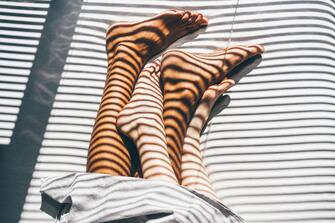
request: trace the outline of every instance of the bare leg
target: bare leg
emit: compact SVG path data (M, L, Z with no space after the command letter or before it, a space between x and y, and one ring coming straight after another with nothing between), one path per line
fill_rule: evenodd
M144 178L148 179L163 180L177 184L177 180L173 171L167 151L166 138L162 115L163 111L163 96L159 85L160 77L160 62L157 58L153 63L146 65L140 74L130 101L121 112L117 121L117 125L118 129L132 140L136 144L140 159Z
M227 73L239 64L249 58L263 52L263 47L258 45L252 46L237 46L224 50L217 51L210 54L193 54L179 50L173 50L169 51L163 55L161 66L164 101L163 115L166 135L167 135L167 145L173 168L179 182L181 182L181 160L183 143L191 116L194 111L205 90L210 86L218 83L224 78Z
M217 197L209 180L207 172L205 167L203 163L203 159L202 154L200 148L200 136L203 128L204 128L213 107L218 98L235 83L232 79L222 81L219 85L215 85L211 86L205 91L193 116L187 130L182 152L181 175L182 180L181 185L185 186L209 197L217 199Z
M170 182L177 183L175 175L173 171L167 150L166 139L162 114L163 112L163 96L160 87L160 62L157 58L153 63L148 64L139 75L133 94L129 102L120 113L117 122L117 128L133 142L136 144L140 159L144 178L149 179L165 180ZM199 139L202 128L205 124L214 103L220 94L230 85L232 80L224 82L224 86L219 85L215 85L206 90L201 101L189 128L185 140ZM209 183L206 186L212 191L208 179L201 161L201 156L199 148L199 144L190 144L185 141L184 149L185 151L185 170L183 178L183 182L191 187L195 186L199 187L205 181ZM189 174L200 169L204 174L196 178ZM204 181L201 182L193 181L201 179ZM193 164L191 158L196 158ZM204 120L199 120L200 117ZM202 126L195 126L199 124Z
M91 172L108 173L113 175L130 176L131 158L125 145L116 128L116 119L122 109L130 99L134 85L143 66L152 56L164 49L174 41L190 32L194 31L203 26L207 25L207 19L200 14L187 11L177 10L170 10L159 15L151 19L137 23L120 23L112 26L108 29L107 34L108 71L105 86L90 142L87 166L87 171Z

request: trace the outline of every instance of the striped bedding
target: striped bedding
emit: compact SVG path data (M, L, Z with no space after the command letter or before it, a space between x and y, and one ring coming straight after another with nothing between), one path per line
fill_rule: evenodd
M42 204L41 209L61 222L83 222L101 222L158 223L174 222L183 223L210 223L214 222L227 223L243 223L244 221L225 206L200 195L194 191L167 182L147 180L129 177L116 177L104 174L84 173L78 174L69 174L46 179L41 186L42 200Z
M83 0L82 8L49 120L23 209L20 222L53 222L52 218L38 210L41 204L39 190L42 178L76 172L84 172L89 138L104 84L106 70L105 39L105 30L109 24L120 21L135 21L145 19L170 8L181 8L199 11L209 17L209 25L207 29L178 42L173 46L194 52L208 52L213 49L241 43L245 44L254 43L263 44L266 49L261 64L246 76L229 92L231 104L209 124L202 139L203 152L211 180L222 202L249 222L258 223L292 223L333 223L335 219L335 79L335 62L334 30L335 3L331 0L207 0L197 1L157 0L135 1L113 0ZM233 17L235 21L232 27Z

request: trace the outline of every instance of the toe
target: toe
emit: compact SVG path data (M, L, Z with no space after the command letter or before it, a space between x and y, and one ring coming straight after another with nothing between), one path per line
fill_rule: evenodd
M195 22L198 16L198 14L196 13L192 13L188 21L189 26L190 25L194 25Z
M208 20L207 18L202 15L204 14L198 13L193 13L195 14L191 15L191 18L194 19L190 22L193 23L196 25L206 25L208 24Z
M208 25L208 18L204 16L201 14L202 18L201 16L202 19L201 20L201 25Z
M237 83L232 79L226 79L222 81L219 85L219 87L223 87L226 91L227 90L231 87Z
M189 20L191 13L190 11L185 11L183 16L182 17L182 22L187 22Z
M223 86L228 85L228 86L236 84L234 83L236 82L232 79L226 78L222 81L221 82L219 85L219 86Z
M208 19L201 14L200 13L197 17L197 19L195 21L196 25L199 26L204 26L208 25Z
M264 47L261 45L250 45L252 46L248 46L249 52L248 58L249 57L250 57L261 54L264 52Z
M219 94L223 94L225 92L234 85L235 85L235 81L231 79L227 79L223 80L219 85L218 83L217 93Z
M199 27L206 26L208 23L207 17L205 20L202 14L198 13L193 13L190 17L187 23L187 28L191 30L201 28Z
M256 54L260 54L264 52L265 51L264 46L260 45L249 45L251 46L247 46Z
M179 15L181 19L185 14L185 10L175 10L175 13Z
M201 24L203 20L203 18L202 14L199 14L196 19L195 22L197 24Z

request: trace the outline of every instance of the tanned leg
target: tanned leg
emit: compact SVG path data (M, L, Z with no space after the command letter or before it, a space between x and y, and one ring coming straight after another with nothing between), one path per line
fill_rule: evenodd
M207 19L200 14L187 11L177 10L172 10L163 13L151 19L137 23L121 23L111 26L107 32L107 40L106 45L108 57L108 71L101 102L96 119L90 142L88 155L87 170L89 172L108 173L113 175L130 176L131 158L125 145L116 128L116 119L122 109L130 99L134 85L143 66L151 57L167 47L174 41L190 32L194 31L203 26L207 25Z
M120 131L136 144L142 168L143 178L147 179L168 181L173 183L178 184L177 180L172 168L167 150L165 130L163 122L163 96L160 87L160 62L157 58L153 63L147 64L139 75L133 94L129 102L120 113L120 114L117 120L117 126Z
M209 87L204 93L196 109L187 129L186 136L184 142L182 153L181 174L181 185L185 186L196 191L214 199L218 199L209 180L207 171L204 165L203 160L202 154L200 148L200 138L203 127L204 128L213 107L218 98L235 83L232 79L222 81L219 85L214 85Z
M193 54L179 50L171 50L164 54L161 63L161 77L164 97L163 108L163 115L165 130L167 137L167 145L173 168L179 182L181 182L181 165L182 147L189 121L196 107L204 92L209 86L220 83L228 72L247 59L263 52L263 47L258 45L252 46L237 46L222 50L216 51L211 54Z

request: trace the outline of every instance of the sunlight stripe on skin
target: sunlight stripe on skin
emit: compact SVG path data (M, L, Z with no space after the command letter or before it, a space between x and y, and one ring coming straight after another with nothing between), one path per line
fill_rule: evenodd
M163 93L164 97L163 110L163 115L165 128L167 139L167 145L173 168L180 183L181 177L181 163L182 147L188 124L195 109L205 90L212 85L219 83L226 75L230 71L244 61L253 56L261 54L264 50L262 46L258 45L250 46L236 46L221 50L215 51L209 54L192 54L188 52L180 50L172 50L165 53L162 58L161 69Z
M181 185L187 187L214 199L218 199L209 179L207 171L204 165L203 160L202 154L200 148L200 137L201 133L207 122L210 114L215 104L219 97L231 87L236 83L230 79L226 79L219 84L210 86L204 93L194 114L188 127L184 141L182 153L181 174L182 182L181 180Z
M146 62L154 55L164 49L177 39L208 24L207 21L201 14L182 10L170 10L155 17L139 23L119 23L112 26L107 30L106 42L108 59L108 72L100 106L96 119L90 142L87 165L87 172L109 173L113 175L130 176L131 172L131 168L132 158L116 128L116 119L122 109L129 101L139 73Z
M171 182L177 184L177 180L173 171L170 161L166 146L166 136L164 131L163 116L162 118L163 108L163 95L159 85L160 77L160 59L156 59L155 61L146 65L140 74L132 96L129 102L121 112L117 120L117 127L131 141L136 144L142 168L143 178L154 180L161 180Z

